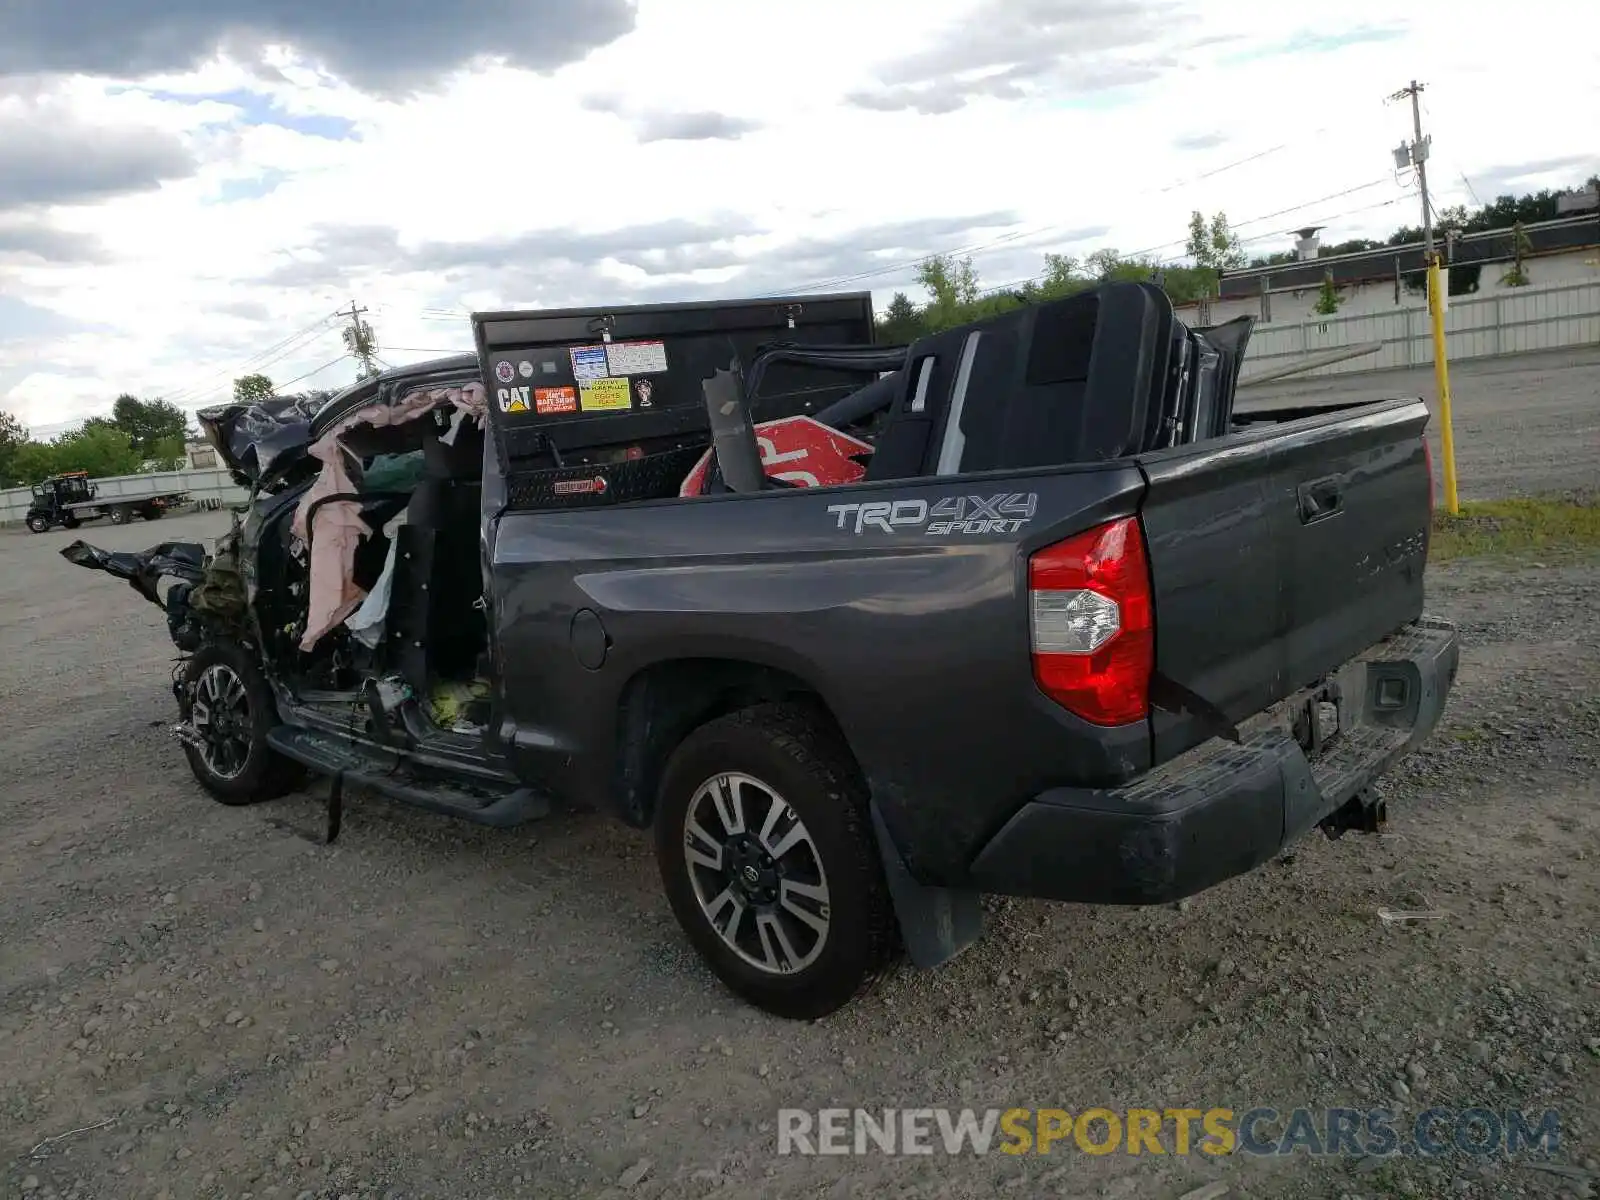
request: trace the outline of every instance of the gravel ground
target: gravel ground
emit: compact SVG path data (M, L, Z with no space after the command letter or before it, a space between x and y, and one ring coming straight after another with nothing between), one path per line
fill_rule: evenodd
M1452 410L1460 499L1475 500L1592 487L1600 480L1600 347L1461 362L1451 368ZM1423 368L1267 384L1240 392L1240 409L1288 403L1295 405L1421 395L1433 409L1436 390L1431 365ZM1427 428L1437 464L1442 464L1437 413Z
M170 735L169 647L161 615L118 582L71 567L55 555L71 534L0 536L0 704L6 727L0 839L0 1194L36 1197L743 1197L1180 1197L1213 1182L1252 1198L1590 1196L1600 1144L1600 786L1597 781L1600 560L1550 568L1463 563L1430 572L1431 608L1462 623L1466 644L1459 682L1440 732L1384 783L1391 824L1379 837L1308 838L1279 862L1176 907L1130 910L995 901L985 939L940 972L899 971L865 1001L821 1023L780 1023L732 1001L694 958L668 913L645 838L598 817L560 817L512 832L487 831L355 796L336 845L319 846L320 792L242 810L211 803L193 782ZM805 1158L776 1156L775 1110L786 1106L1276 1107L1389 1104L1406 1113L1437 1105L1561 1110L1560 1174L1462 1155L1434 1163L1170 1155ZM219 530L217 513L92 531L91 541L121 549ZM1442 919L1386 926L1382 908L1443 910Z

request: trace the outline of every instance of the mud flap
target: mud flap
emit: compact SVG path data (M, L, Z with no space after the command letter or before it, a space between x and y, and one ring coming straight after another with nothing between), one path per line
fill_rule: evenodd
M907 954L914 965L920 968L937 967L952 959L980 936L983 929L983 917L979 892L923 885L913 878L890 835L877 804L874 800L870 805L873 827L884 866L889 891Z

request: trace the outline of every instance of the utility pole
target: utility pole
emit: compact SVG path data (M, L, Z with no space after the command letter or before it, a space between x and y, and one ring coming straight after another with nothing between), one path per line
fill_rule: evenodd
M1441 267L1435 244L1431 203L1428 188L1426 167L1431 141L1422 131L1419 96L1426 86L1413 79L1408 86L1397 91L1389 99L1396 100L1409 97L1412 109L1414 140L1409 144L1403 143L1395 151L1396 166L1402 169L1408 164L1416 168L1422 203L1428 301L1433 345L1436 383L1438 394L1446 510L1452 515L1459 515L1459 510L1444 318L1446 300Z
M359 340L360 332L360 315L368 311L365 307L357 307L356 301L352 300L351 306L349 312L351 320L351 327L355 335Z
M368 311L365 307L358 307L353 298L349 311L350 325L343 335L349 353L362 364L363 377L377 372L373 362L375 348L370 327L361 321L361 315Z
M1410 147L1410 157L1417 173L1422 202L1423 222L1426 260L1431 262L1434 256L1434 236L1431 206L1427 182L1426 163L1431 139L1425 139L1422 131L1419 96L1426 86L1413 79L1409 86L1396 93L1396 97L1410 96L1413 119L1414 139Z

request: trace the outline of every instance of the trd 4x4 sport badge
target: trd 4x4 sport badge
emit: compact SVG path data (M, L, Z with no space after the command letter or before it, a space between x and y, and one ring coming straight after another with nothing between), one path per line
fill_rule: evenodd
M835 516L838 530L851 530L858 536L868 529L894 534L902 530L921 529L925 536L944 537L948 536L1017 533L1037 512L1037 493L1004 493L988 497L961 495L943 498L930 505L926 500L914 499L830 505L826 511Z

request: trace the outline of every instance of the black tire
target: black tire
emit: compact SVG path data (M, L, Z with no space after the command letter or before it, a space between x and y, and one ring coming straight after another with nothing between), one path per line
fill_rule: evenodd
M118 525L129 524L133 516L133 510L127 506L120 505L112 508L109 515L111 523Z
M228 805L245 805L281 797L304 784L305 768L270 749L266 735L278 722L274 700L253 655L234 643L214 643L201 648L186 664L180 695L180 715L185 724L199 725L196 711L216 707L211 694L221 684L235 678L242 689L241 711L230 712L230 738L201 738L209 743L205 749L186 740L183 749L195 778L216 800ZM215 740L225 740L232 744L226 753L219 749ZM207 675L216 667L215 684L208 682Z
M158 519L164 514L161 508L153 506L149 506L140 510L140 514L148 521L153 521Z
M61 523L66 529L71 530L78 528L81 522L77 516L69 512L62 517Z
M51 526L49 520L41 516L31 516L26 519L27 528L32 532L38 534L47 532Z
M697 951L726 986L753 1005L780 1017L811 1020L834 1012L871 987L897 956L898 931L870 819L867 790L852 755L829 723L801 705L764 703L712 721L690 734L671 756L664 770L654 823L658 866L674 914ZM733 867L751 848L724 841L715 855L721 867L691 864L688 825L691 801L699 814L716 801L701 790L727 776L749 777L744 788L787 808L780 818L784 825L762 830L760 847L775 848L777 829L801 828L808 838L779 862L756 849L757 858L776 874L778 892L767 890L768 902L740 906L730 923L742 933L746 924L754 926L759 952L780 968L764 967L724 940L701 896L723 885L731 892L741 871ZM827 901L811 912L826 921L826 933L785 968L776 935L761 928L762 917L786 919L793 930L780 943L788 951L809 928L779 914L770 897L780 893L788 871L794 884L807 877ZM759 818L751 808L748 825L753 830L772 806L763 804ZM804 874L813 857L824 887L815 886L818 876ZM797 873L791 856L804 854Z

